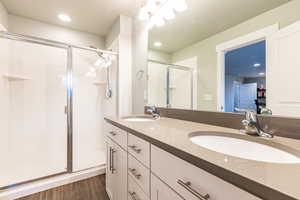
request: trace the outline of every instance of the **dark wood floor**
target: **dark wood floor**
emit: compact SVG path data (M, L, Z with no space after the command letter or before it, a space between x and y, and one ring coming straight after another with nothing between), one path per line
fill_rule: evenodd
M106 176L103 175L99 176L88 179L70 184L51 189L46 191L35 194L25 197L18 199L19 200L109 200L109 199L105 190L105 177Z

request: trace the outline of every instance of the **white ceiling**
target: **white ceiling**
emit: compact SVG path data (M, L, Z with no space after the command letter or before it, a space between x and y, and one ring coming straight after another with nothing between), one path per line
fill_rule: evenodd
M149 40L150 48L170 53L177 51L196 42L207 38L210 36L223 31L238 24L256 16L290 1L291 0L187 0L188 5L188 9L181 13L177 13L176 18L173 20L168 22L166 26L152 29L149 36ZM153 46L154 41L160 41L163 45L158 48Z
M60 25L78 30L98 34L96 35L105 36L109 32L110 28L120 14L130 16L134 16L139 9L140 4L140 0L0 0L7 9L10 14L18 15L40 21L57 25ZM72 22L66 23L61 22L56 16L60 13L66 13L72 18Z

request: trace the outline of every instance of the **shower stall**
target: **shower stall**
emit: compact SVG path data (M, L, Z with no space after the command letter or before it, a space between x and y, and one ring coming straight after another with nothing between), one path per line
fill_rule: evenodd
M187 109L193 109L193 96L194 90L193 86L194 82L193 77L193 69L185 66L178 65L165 63L153 60L148 60L148 105L152 106L153 105L160 107L178 108Z
M106 93L109 87L106 78L110 76L108 68L117 68L118 57L116 53L92 48L84 47L27 36L4 32L0 32L0 156L0 189L4 189L18 184L66 173L70 173L105 165L105 150L103 130L103 118L105 106L111 100L106 97ZM99 62L99 54L112 58L106 66L95 67L95 61Z

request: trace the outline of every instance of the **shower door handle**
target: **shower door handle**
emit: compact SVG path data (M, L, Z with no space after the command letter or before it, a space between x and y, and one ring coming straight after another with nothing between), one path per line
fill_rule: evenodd
M68 106L64 106L64 112L67 116L68 112Z

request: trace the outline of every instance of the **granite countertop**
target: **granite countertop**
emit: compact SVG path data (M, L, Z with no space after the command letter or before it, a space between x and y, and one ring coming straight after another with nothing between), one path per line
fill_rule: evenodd
M244 159L230 156L203 148L191 142L189 138L191 133L199 131L206 131L223 132L233 134L242 135L239 130L186 121L168 118L161 118L158 120L146 122L129 122L121 118L113 117L104 118L110 123L124 129L129 132L144 139L157 146L187 161L243 189L264 199L300 199L300 164L282 164L262 162ZM275 137L267 142L272 142L272 146L286 146L293 149L297 152L300 152L300 140L279 137ZM250 140L254 136L247 136ZM260 140L266 140L262 138L256 138Z

